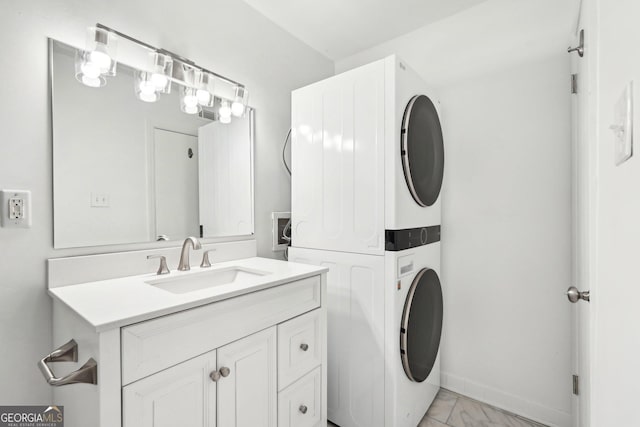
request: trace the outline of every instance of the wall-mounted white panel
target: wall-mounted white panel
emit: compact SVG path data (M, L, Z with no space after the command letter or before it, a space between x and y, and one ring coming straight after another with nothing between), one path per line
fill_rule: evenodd
M370 254L381 254L384 249L384 70L384 62L378 62L292 92L292 232L294 246Z

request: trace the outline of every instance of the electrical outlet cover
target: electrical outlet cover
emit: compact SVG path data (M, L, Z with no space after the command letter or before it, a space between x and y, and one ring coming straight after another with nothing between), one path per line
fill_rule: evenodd
M0 193L0 226L7 228L31 228L31 192L24 190L2 190Z

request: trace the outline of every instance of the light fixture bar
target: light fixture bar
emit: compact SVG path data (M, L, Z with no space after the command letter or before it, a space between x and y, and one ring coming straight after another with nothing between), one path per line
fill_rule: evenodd
M229 84L244 88L244 85L239 83L238 82L207 69L186 58L165 49L156 47L120 32L97 22L96 27L117 35L117 36L142 46L150 50L167 55L173 58L173 60L198 69L204 72L208 73Z

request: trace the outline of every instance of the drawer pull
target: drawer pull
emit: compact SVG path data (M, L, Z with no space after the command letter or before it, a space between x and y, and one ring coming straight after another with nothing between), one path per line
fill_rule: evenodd
M210 377L213 382L217 382L221 377L220 373L218 371L214 371L210 373Z
M230 369L227 367L222 367L219 372L222 377L226 377L229 376L230 372Z
M300 344L300 348L301 350L306 352L308 350L309 346L309 345L305 343L301 343L303 344Z
M303 405L302 404L299 408L299 410L302 414L306 414L308 410L307 406Z

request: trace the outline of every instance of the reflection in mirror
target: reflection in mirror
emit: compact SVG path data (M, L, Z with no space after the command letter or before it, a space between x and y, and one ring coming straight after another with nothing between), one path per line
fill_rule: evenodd
M51 70L54 178L54 247L59 248L135 243L162 240L183 240L186 236L217 237L253 235L253 109L249 109L245 115L226 124L219 122L217 112L221 101L217 98L213 107L195 115L185 114L180 109L179 87L152 103L143 102L135 97L135 70L120 63L117 77L109 79L104 87L92 88L79 83L74 76L75 49L59 42L51 41Z

